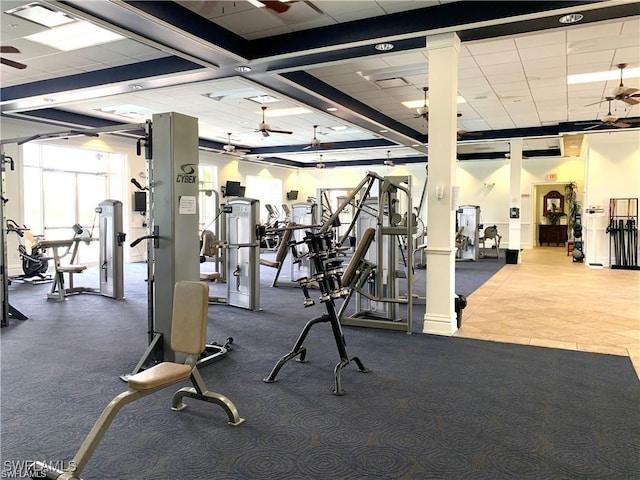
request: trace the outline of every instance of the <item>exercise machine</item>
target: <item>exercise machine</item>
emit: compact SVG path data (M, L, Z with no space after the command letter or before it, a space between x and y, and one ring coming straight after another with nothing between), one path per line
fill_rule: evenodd
M45 250L39 243L40 238L33 235L27 227L18 225L13 219L7 219L6 223L6 227L7 234L14 233L18 236L18 250L22 265L23 274L9 277L11 281L28 281L32 283L40 283L52 281L52 276L47 274L49 266L49 258L45 256Z
M360 372L368 372L358 357L349 355L334 300L348 295L348 291L342 284L343 275L342 265L343 259L339 257L333 241L333 233L328 231L315 233L307 230L302 241L307 246L306 255L313 264L313 269L316 273L311 277L300 278L299 282L305 297L304 306L308 307L316 304L309 294L308 285L312 280L317 283L321 292L320 300L325 306L328 313L310 320L305 325L292 350L281 358L273 368L268 376L262 380L267 383L274 382L280 370L284 364L295 357L299 357L298 362L305 363L307 350L304 343L308 334L313 326L320 323L330 323L334 339L341 361L334 367L334 387L333 394L342 396L345 392L342 387L341 370L353 360ZM348 268L350 276L356 274L356 268L350 265L359 263L361 257L354 255ZM367 249L373 237L373 228L366 235L362 242L363 250Z
M1 247L0 259L1 263L0 268L0 300L2 307L2 315L0 318L0 327L8 326L11 318L19 320L25 320L29 318L9 303L9 295L8 286L10 282L8 275L7 254L7 247L4 223L4 210L5 204L8 200L4 196L4 187L5 165L9 163L11 171L16 167L13 158L7 155L1 154L0 159L0 249Z
M62 471L52 467L43 462L34 462L30 467L32 478L45 478L51 480L79 480L83 470L114 419L122 407L138 399L161 390L178 382L190 379L193 386L179 389L173 396L171 409L179 412L187 407L182 398L187 397L215 404L221 407L227 415L229 425L238 426L245 420L239 416L236 406L225 396L208 390L198 369L198 358L205 346L208 315L208 286L200 282L181 281L176 283L172 299L173 308L171 313L172 319L171 345L172 351L183 353L186 357L185 362L165 361L128 378L128 390L116 396L106 407L83 442L66 470Z
M147 166L149 218L147 234L133 241L130 246L134 247L142 241L147 240L148 346L131 373L120 377L125 382L132 376L162 361L174 361L175 355L171 347L172 330L173 286L180 281L195 281L199 279L198 191L198 130L196 118L172 112L154 115L145 125L145 135L137 141L137 153L142 154L143 146ZM228 338L224 345L208 344L200 355L199 366L221 359L228 351L232 339Z
M412 314L414 297L412 292L413 276L413 234L415 230L415 218L412 213L411 198L411 179L407 176L391 176L381 177L369 176L366 185L374 186L378 196L363 195L358 199L360 210L354 221L356 232L360 238L367 229L374 229L376 234L369 249L363 253L365 260L378 267L369 274L367 282L359 284L352 289L339 310L340 320L343 325L403 330L410 335L412 328ZM402 214L400 195L402 194L407 214ZM349 308L355 294L355 312L349 313ZM406 314L403 320L400 305L406 305ZM364 188L371 193L372 188Z
M310 277L312 274L312 263L307 255L307 248L303 240L305 232L301 229L296 229L293 233L293 239L298 247L298 252L299 256L290 264L290 278L293 279L304 277ZM291 205L291 221L297 225L307 225L311 229L315 219L317 203L311 202L300 202Z
M260 310L260 239L258 233L258 224L260 205L258 200L246 198L234 198L227 203L228 213L226 213L226 220L228 239L226 247L227 251L227 305L253 310Z
M116 299L124 299L124 263L123 246L126 236L123 231L122 201L109 199L101 202L95 210L98 217L99 241L99 287L74 286L74 274L80 274L86 270L87 266L75 263L80 242L92 242L91 233L78 224L73 226L74 235L71 239L51 240L43 240L38 243L41 248L52 250L55 270L54 281L46 299L63 301L70 295L82 293L98 293L104 296ZM66 264L62 265L62 259L70 254L70 261ZM59 253L59 248L67 248L64 254ZM65 273L68 277L68 284L65 279Z
M460 206L456 212L456 223L457 227L456 236L456 243L458 247L456 254L456 260L478 261L480 257L480 248L479 250L480 237L479 232L482 228L480 221L480 215L481 211L479 206L471 205Z

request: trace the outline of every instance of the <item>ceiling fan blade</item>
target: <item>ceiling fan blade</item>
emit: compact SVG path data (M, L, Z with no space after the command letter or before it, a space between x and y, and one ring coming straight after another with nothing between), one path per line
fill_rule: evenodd
M281 2L278 0L274 1L264 0L260 0L260 3L264 4L266 8L273 11L277 13L283 13L289 10L291 6L286 3Z
M267 131L272 133L289 134L293 134L293 132L292 131L288 131L278 130L271 129Z
M614 126L620 128L626 128L630 127L630 125L622 121L618 121L616 122L608 123L608 125Z
M265 137L269 137L270 135L269 131L267 130L261 130L261 132L264 138Z
M598 128L603 125L605 125L604 123L600 122L597 124L595 124L589 127L582 129L585 131L594 129Z
M7 59L0 57L0 63L21 70L26 68L28 67L24 64Z
M21 53L20 50L13 46L0 46L0 53L10 53L17 54Z
M606 99L604 99L598 102L596 102L589 104L583 106L585 107L591 106L595 105L599 105L600 104L609 101Z
M625 89L618 93L621 95L626 96L627 96L635 93L639 91L639 89L631 87L625 87L623 88Z
M630 105L635 105L640 103L640 100L638 100L634 97L633 96L629 96L621 99L624 103L626 103Z

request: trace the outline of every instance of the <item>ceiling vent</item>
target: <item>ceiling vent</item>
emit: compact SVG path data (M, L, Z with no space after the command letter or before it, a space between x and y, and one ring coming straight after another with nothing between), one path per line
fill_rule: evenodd
M400 77L394 77L390 78L376 80L375 83L379 88L384 89L408 86L409 84L404 78Z

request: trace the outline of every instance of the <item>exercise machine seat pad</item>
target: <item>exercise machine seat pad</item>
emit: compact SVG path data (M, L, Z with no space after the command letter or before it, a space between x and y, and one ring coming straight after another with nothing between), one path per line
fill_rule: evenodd
M189 378L192 370L192 366L185 364L181 364L170 362L163 362L134 375L128 379L128 385L132 390L141 391L147 390L164 385L168 385Z
M67 273L80 273L84 271L87 267L84 265L66 265L64 266L59 266L57 267L57 271Z
M171 340L171 348L175 351L195 355L199 355L205 350L208 314L208 304L209 288L207 284L199 281L180 281L175 284L173 306Z
M346 286L350 284L355 275L360 262L366 253L374 238L375 232L375 228L367 228L364 233L355 252L342 277L342 285Z

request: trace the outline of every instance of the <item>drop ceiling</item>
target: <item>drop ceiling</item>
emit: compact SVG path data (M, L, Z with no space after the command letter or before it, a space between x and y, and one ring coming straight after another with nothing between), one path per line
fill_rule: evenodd
M613 101L610 106L619 126L602 124L610 104L603 100L619 85L620 79L568 85L566 75L617 70L616 64L628 63L623 73L640 67L640 3L633 1L569 2L357 1L319 1L263 2L268 6L261 9L246 1L87 1L36 2L78 20L85 20L124 36L121 40L65 52L25 38L48 28L5 12L30 2L2 1L2 45L16 47L21 53L5 53L2 57L27 65L21 70L2 64L1 116L39 120L65 128L94 128L142 122L152 114L173 111L198 117L201 148L223 152L228 138L252 160L304 167L318 164L361 165L380 163L387 159L401 162L424 162L428 157L428 122L401 102L422 101L430 72L426 45L431 34L455 31L462 41L458 69L459 82L458 157L462 160L503 157L509 149L509 138L524 138L524 156L559 156L564 153L563 136L569 133L608 134L640 127L640 105ZM294 132L265 136L255 129L262 120L262 105L254 97L270 96L277 101L266 104L266 121L272 129ZM582 13L583 21L567 26L557 20L566 13ZM306 111L294 115L270 116L284 109L302 107ZM624 87L640 89L639 77L624 78ZM379 52L374 45L392 43L393 49ZM237 72L236 67L250 67L251 72Z

